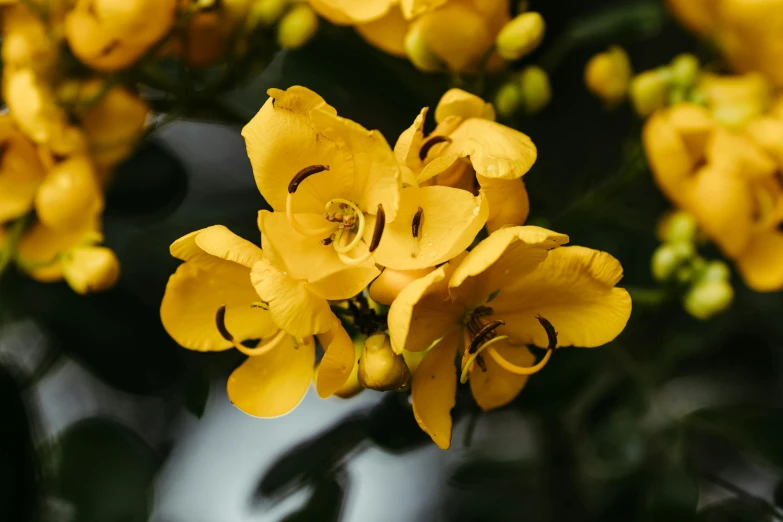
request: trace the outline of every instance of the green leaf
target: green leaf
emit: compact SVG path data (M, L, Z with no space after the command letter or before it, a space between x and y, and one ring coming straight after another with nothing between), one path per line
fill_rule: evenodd
M76 519L80 522L147 522L153 500L152 484L157 468L157 462L153 452L142 439L125 427L113 421L97 418L92 418L70 426L59 440L60 461L57 478L58 495L71 503L76 511Z

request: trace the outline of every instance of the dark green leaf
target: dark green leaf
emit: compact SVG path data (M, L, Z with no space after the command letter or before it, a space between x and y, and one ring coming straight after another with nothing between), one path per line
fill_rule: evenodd
M76 519L80 522L147 522L152 502L152 485L157 467L156 459L151 449L140 438L125 427L109 420L93 418L78 423L69 427L59 440L60 463L58 473L58 494L73 505L76 511Z

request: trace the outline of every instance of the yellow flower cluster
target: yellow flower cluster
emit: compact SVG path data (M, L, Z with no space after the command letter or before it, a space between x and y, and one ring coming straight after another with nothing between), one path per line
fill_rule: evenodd
M734 261L747 285L758 291L774 291L783 289L783 233L779 228L783 220L783 186L780 181L783 170L783 99L773 97L771 85L761 75L719 76L704 74L696 87L703 105L682 102L657 112L646 122L643 135L646 153L656 181L663 193L679 208L692 215L700 227L728 258Z
M478 403L485 411L505 405L521 391L528 377L542 368L559 346L595 347L609 342L623 330L632 309L628 292L615 286L623 275L619 262L608 254L581 247L563 247L568 237L539 227L522 226L529 209L523 178L536 160L536 149L528 136L495 122L493 106L462 90L447 91L435 110L435 131L425 136L425 108L391 148L381 134L342 117L316 93L299 86L286 90L270 89L270 98L243 131L257 186L272 210L259 212L261 248L218 225L191 233L172 244L171 253L184 262L170 278L160 309L166 331L183 347L204 352L236 348L250 357L230 376L227 387L232 402L248 414L269 418L289 412L303 398L313 377L317 340L324 352L314 378L319 396L350 396L360 386L381 390L411 389L417 421L441 448L449 447L457 381L468 382Z
M390 54L409 58L415 66L424 71L475 72L498 69L506 60L513 61L523 57L536 48L544 38L545 22L539 13L524 12L512 20L510 0L309 0L313 8L332 23L353 26L367 41Z

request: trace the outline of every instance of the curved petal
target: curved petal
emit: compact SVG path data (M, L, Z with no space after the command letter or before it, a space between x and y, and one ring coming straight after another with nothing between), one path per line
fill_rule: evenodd
M315 349L312 338L308 339L308 343L296 346L292 338L288 335L282 344L269 352L255 357L250 357L232 373L227 382L227 393L232 403L244 412L252 416L268 418L286 414L297 406L307 392L313 372Z
M334 394L343 387L353 370L356 359L356 351L352 340L340 322L335 317L335 323L330 330L318 336L319 342L326 352L320 363L316 379L316 388L320 397L326 398Z
M445 4L449 0L400 0L400 7L406 19L411 19L433 10Z
M518 395L525 385L530 376L524 375L518 375L505 370L494 361L492 357L483 358L487 371L483 371L476 363L471 370L469 381L471 390L476 402L483 411L489 411L503 406L509 403ZM523 367L531 366L535 362L535 358L528 348L522 345L513 345L505 340L492 345L505 358L513 364Z
M216 351L230 349L233 345L221 336L215 322L216 312L221 306L226 305L225 321L227 330L239 341L251 339L268 339L278 330L268 311L250 306L258 297L250 281L250 270L235 263L218 260L207 271L192 262L183 263L169 279L161 304L160 313L164 328L177 343L188 349L202 351Z
M537 156L537 149L528 136L516 130L485 119L472 118L465 121L450 135L452 142L446 147L442 155L457 154L463 157L469 158L477 174L490 178L503 179L518 179L528 172L536 160Z
M416 171L421 167L421 160L419 155L424 139L423 129L426 118L429 109L425 107L415 119L413 124L400 135L394 147L394 152L397 160L401 165L405 165Z
M385 16L369 22L361 24L355 26L356 31L370 43L385 52L395 56L406 57L406 52L404 42L408 29L409 25L408 21L404 18L399 8L393 7Z
M523 225L529 214L529 198L523 179L508 180L488 178L481 176L476 176L481 187L481 190L489 204L489 215L487 221L487 229L490 234L504 226L516 226Z
M325 332L331 328L334 320L334 316L327 301L311 292L305 283L292 279L277 269L265 258L256 263L251 271L251 281L261 299L269 304L269 311L275 324L281 329L293 336L302 339L312 335Z
M540 315L548 320L558 332L558 346L596 347L611 341L624 329L631 312L631 300L627 290L614 287L622 276L622 266L615 258L604 252L574 246L558 248L549 252L548 256L533 273L522 274L510 273L509 282L492 302L493 317L505 321L502 331L516 342L544 347L548 345L547 334L536 318Z
M777 291L783 289L783 234L775 230L770 230L759 234L754 237L736 260L738 268L747 285L755 291L764 292Z
M454 362L459 342L462 336L462 329L454 328L429 351L419 364L414 375L412 385L412 402L414 415L419 425L433 440L442 449L448 449L451 444L452 421L450 412L456 403L457 374Z
M57 258L59 254L79 244L92 244L102 241L101 225L99 220L90 219L74 228L66 230L53 230L37 222L32 228L26 230L19 243L17 254L21 260L28 263L46 265L39 268L25 270L33 279L43 282L49 282L63 280L61 265Z
M644 126L642 135L646 156L655 180L658 186L667 197L681 207L686 197L684 185L690 178L696 165L696 161L691 155L684 141L675 128L668 120L664 112L658 112L649 118Z
M429 50L448 66L449 70L458 72L475 70L488 49L493 45L495 34L492 34L486 22L476 10L466 5L452 1L439 9L421 16L413 22L412 29L420 32Z
M447 118L456 116L464 120L471 118L475 118L491 120L495 120L495 112L492 104L484 101L482 98L457 88L452 88L445 93L441 98L435 111L435 121L439 124L445 121Z
M222 266L222 261L229 261L249 269L262 258L263 253L258 246L238 236L222 225L214 225L188 234L176 240L170 247L170 252L173 257L196 264L202 269L208 271L214 266Z
M377 19L385 15L394 4L398 3L398 0L310 0L311 6L320 14L332 22L337 24L348 25L366 22Z
M547 256L548 251L568 242L568 236L537 227L524 226L503 228L493 233L475 247L455 270L449 282L449 289L452 296L472 305L484 304L488 297L498 290L506 290L509 281L534 271Z
M377 303L384 305L391 305L401 291L405 288L412 282L434 271L435 267L428 267L428 268L410 271L401 271L385 268L378 278L374 280L369 289L369 295L371 299Z
M449 300L447 290L447 276L448 266L443 266L408 285L399 294L390 307L388 315L388 324L392 347L397 354L406 351L423 351L430 347L432 343L444 335L449 329L458 323L464 311L462 303L453 303Z
M483 227L489 212L487 201L481 196L475 197L469 192L463 190L440 186L403 189L402 196L397 218L394 222L386 224L380 243L374 254L375 261L380 265L397 270L414 270L438 265L451 259L469 247L478 233ZM373 217L368 223L364 239L369 243L372 236L375 220ZM419 239L414 238L412 232L412 224L416 215L419 215Z
M3 149L0 155L0 224L19 217L29 211L32 207L36 192L44 177L44 171L34 147L14 126L10 116L0 116L0 141Z

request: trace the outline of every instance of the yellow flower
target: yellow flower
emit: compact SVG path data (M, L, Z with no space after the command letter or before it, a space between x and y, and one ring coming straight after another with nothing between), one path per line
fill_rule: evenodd
M3 14L3 33L2 56L3 63L6 70L12 70L18 68L31 68L39 73L48 74L56 64L59 55L57 43L52 39L52 33L46 26L39 17L34 14L24 5L19 4L5 10Z
M516 17L503 27L496 39L496 46L500 55L504 58L511 61L519 59L533 51L540 44L544 37L545 25L543 17L538 12L524 12Z
M354 122L338 117L335 110L315 93L302 87L293 87L285 91L270 89L270 98L242 131L259 190L275 212L262 214L260 227L264 236L264 248L277 258L282 258L294 278L313 282L338 272L356 281L350 285L354 295L378 275L372 257L387 227L395 220L400 204L400 170L393 153L379 131L369 131ZM313 263L311 256L316 256L324 263ZM350 296L336 297L327 292L329 300Z
M521 225L528 215L529 207L526 189L521 178L532 166L537 156L536 148L527 136L513 129L494 122L494 109L478 97L457 89L452 89L443 96L435 112L436 128L425 140L423 129L427 109L422 110L412 126L401 135L394 148L399 162L410 169L419 184L431 183L464 189L474 193L481 192L488 204L487 229L491 232L505 225Z
M363 352L359 360L357 378L363 388L381 391L402 391L409 388L411 380L411 373L402 355L395 353L392 348L388 337L384 332L370 336L365 340Z
M173 27L177 10L177 0L77 0L74 9L68 13L65 22L66 37L73 53L88 66L101 71L116 71L131 65L167 34Z
M316 384L319 395L327 397L341 388L352 371L355 351L350 338L326 305L326 318L311 319L312 329L297 323L296 336L278 327L277 319L285 315L286 309L281 312L279 303L286 298L295 298L295 283L287 284L284 274L271 273L272 282L264 281L267 267L261 249L218 225L187 234L171 245L171 254L185 261L169 279L161 306L161 319L168 333L184 348L201 351L220 351L235 348L250 357L228 378L227 391L232 402L246 413L261 417L273 417L287 413L298 404L308 389L313 372L315 349L313 334L319 334L319 340L326 351ZM280 289L275 302L261 303L254 286L265 291L269 287ZM286 300L284 305L293 306L288 312L311 311L306 300ZM254 348L246 347L246 341L262 339ZM284 317L283 326L297 322Z
M3 114L0 118L0 224L22 216L31 210L36 193L44 178L44 168L39 159L35 147L15 126L10 116Z
M105 247L87 246L81 246L70 249L62 254L60 262L64 278L70 287L77 293L82 295L107 290L114 286L119 279L120 271L119 261L113 251Z
M679 208L693 215L701 228L729 258L734 260L747 285L758 291L772 291L783 289L783 234L776 229L783 220L783 189L776 179L783 170L783 148L780 141L783 136L783 120L773 114L752 117L742 126L725 126L708 109L687 104L680 104L652 116L645 125L643 136L646 153L656 181L663 192Z
M593 56L588 63L585 70L585 82L589 90L611 107L615 106L626 98L632 74L630 60L625 50L620 47L614 46L607 51Z
M39 187L35 197L35 206L38 218L44 225L53 230L64 230L78 227L83 222L99 215L103 209L103 196L95 170L89 159L84 156L75 156L53 166Z
M493 233L470 252L408 285L391 305L388 321L392 344L395 352L428 350L415 372L412 385L413 409L419 424L443 450L450 446L452 423L449 410L454 406L457 380L454 358L461 355L461 381L470 380L471 391L482 410L490 410L505 405L518 395L530 375L541 369L557 346L596 347L611 341L623 330L631 313L631 301L627 291L614 287L622 276L622 268L617 260L608 254L581 247L559 247L567 241L567 236L536 227L508 227ZM527 348L528 343L548 349L544 358L534 366L535 357Z

